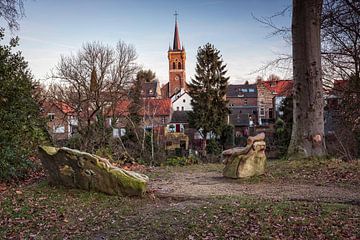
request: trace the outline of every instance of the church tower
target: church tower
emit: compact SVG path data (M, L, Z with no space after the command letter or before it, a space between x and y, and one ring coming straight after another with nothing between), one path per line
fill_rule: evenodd
M169 45L168 55L169 67L169 97L178 92L182 89L186 89L186 75L185 71L186 55L184 47L181 46L180 41L178 26L177 19L177 13L175 13L175 27L173 44L172 49Z

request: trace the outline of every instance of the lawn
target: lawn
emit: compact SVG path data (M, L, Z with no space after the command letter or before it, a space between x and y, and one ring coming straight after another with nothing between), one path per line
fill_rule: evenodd
M153 188L145 198L135 198L108 196L103 194L59 187L50 187L44 178L34 183L22 186L13 186L0 195L0 239L146 239L266 239L270 238L285 239L360 239L360 201L342 202L333 200L325 201L313 199L299 200L271 197L264 195L232 194L224 194L216 195L210 194L188 195L186 191L181 194L159 194ZM359 162L346 163L333 160L317 160L312 162L270 161L266 175L259 178L221 183L231 185L234 190L243 185L257 187L263 184L277 185L288 184L309 184L305 186L325 185L359 193ZM204 164L181 167L165 167L152 169L148 174L155 183L149 186L161 186L166 180L170 186L177 186L181 176L188 177L192 175L206 176L221 175L221 164ZM221 181L221 177L213 179L211 183Z

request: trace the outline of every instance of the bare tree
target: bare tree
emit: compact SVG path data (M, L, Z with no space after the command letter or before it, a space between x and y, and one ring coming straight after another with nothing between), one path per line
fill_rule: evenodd
M351 76L360 79L360 2L352 0L325 0L322 19L322 51L325 80L344 79L348 80Z
M0 17L5 18L3 19L7 22L8 26L11 30L15 30L19 29L19 27L18 20L24 16L24 11L23 0L0 0Z
M114 109L118 101L127 96L130 84L133 80L138 68L135 62L137 55L134 47L123 42L119 41L115 48L97 42L87 43L74 55L68 56L62 56L52 77L61 81L55 86L57 100L64 102L73 108L79 121L79 132L84 138L84 148L89 150L90 141L94 140L94 136L90 136L94 127L93 123L104 124L104 114L110 112L115 113Z
M326 88L331 88L332 84L335 79L349 79L350 76L359 76L360 62L359 52L360 50L360 2L356 0L324 0L323 5L321 28L321 35L323 83ZM286 26L279 26L275 23L277 18L292 14L290 7L286 7L285 9L269 17L253 17L258 21L273 30L268 36L279 36L283 38L286 43L291 44L291 29ZM275 59L270 61L260 68L255 71L265 73L274 69L278 69L284 71L289 71L292 67L292 54L287 52L277 53L278 56Z
M322 156L326 152L324 136L324 120L323 116L324 106L321 65L320 28L322 8L323 0L293 0L292 34L293 44L293 73L294 77L293 118L293 126L291 139L288 151L289 157L299 157Z

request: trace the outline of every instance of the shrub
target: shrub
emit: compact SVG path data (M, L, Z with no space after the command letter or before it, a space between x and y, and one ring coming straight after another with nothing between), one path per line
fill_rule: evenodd
M188 157L171 157L166 160L165 165L170 166L184 166L188 165L197 164L199 162L197 158L194 156L190 156Z
M279 153L279 156L282 157L286 155L288 147L290 142L291 134L291 130L283 120L279 118L275 123L274 143L275 146Z
M208 154L217 155L221 154L222 150L221 147L215 139L211 139L207 145L206 148Z
M13 53L11 49L17 45L17 41L13 39L8 46L0 44L0 123L0 180L15 178L23 178L32 165L31 157L36 155L38 145L48 141L48 136L45 129L45 124L39 113L39 107L36 101L32 96L35 85L32 80L31 74L20 52ZM4 38L3 30L0 30L0 41Z

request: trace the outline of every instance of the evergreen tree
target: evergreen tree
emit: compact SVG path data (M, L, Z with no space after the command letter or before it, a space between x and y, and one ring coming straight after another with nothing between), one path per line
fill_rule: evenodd
M25 61L20 52L13 53L11 49L17 45L17 39L12 39L9 45L0 45L0 137L0 179L8 179L14 177L23 177L33 163L28 159L36 154L37 145L48 139L47 138L44 122L39 116L39 108L32 95L33 86L32 77ZM0 30L0 40L3 40L4 36L3 30Z
M215 48L212 44L208 43L202 47L199 47L197 55L197 59L195 79L192 79L192 83L189 86L189 94L192 98L193 112L189 113L189 121L192 126L201 132L204 140L205 138L204 151L206 148L206 137L208 133L212 133L212 135L220 135L222 130L226 123L226 118L229 113L229 109L226 107L227 102L225 99L229 77L224 76L228 70L225 70L226 66L223 62L222 57L219 50Z
M156 78L156 74L152 71L150 69L148 70L140 70L137 74L137 79L142 79L142 81L148 83L154 81Z

